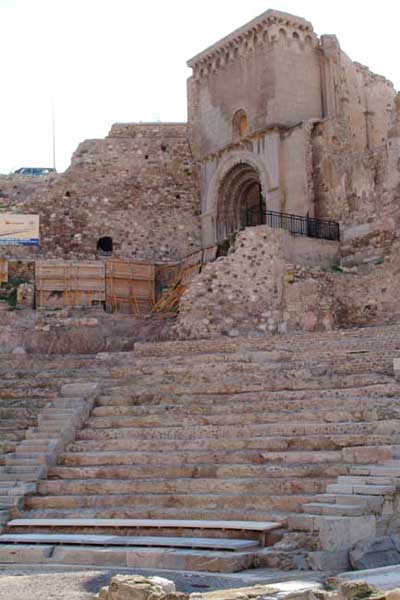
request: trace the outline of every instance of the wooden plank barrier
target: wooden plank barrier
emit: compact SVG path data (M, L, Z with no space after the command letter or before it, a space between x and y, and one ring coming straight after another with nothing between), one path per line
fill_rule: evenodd
M36 261L35 285L36 289L36 307L41 308L56 308L86 306L90 306L98 303L105 302L105 266L103 262L97 261L73 261L51 260Z
M8 282L8 263L6 259L0 258L0 284Z
M133 314L145 314L149 313L153 310L155 303L155 285L156 279L155 275L156 269L154 263L142 262L131 259L122 259L114 258L108 260L106 264L106 305L108 310L116 311Z

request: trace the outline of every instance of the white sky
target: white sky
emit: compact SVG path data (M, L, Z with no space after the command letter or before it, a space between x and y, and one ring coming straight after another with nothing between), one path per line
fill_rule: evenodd
M374 71L384 75L400 89L400 39L399 32L400 0L333 0L244 0L47 0L0 0L0 173L7 173L21 166L52 166L51 105L54 98L56 133L56 160L58 172L68 167L72 152L83 139L105 137L113 122L154 121L186 121L186 79L190 74L185 61L268 8L290 12L310 20L318 34L336 33L343 49L351 58L369 66Z

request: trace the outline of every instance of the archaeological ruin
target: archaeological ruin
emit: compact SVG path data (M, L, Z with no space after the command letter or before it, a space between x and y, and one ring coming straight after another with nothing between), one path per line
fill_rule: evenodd
M332 574L400 564L400 96L388 80L349 59L335 35L318 35L309 20L273 10L269 10L189 60L188 123L113 124L107 138L81 142L66 173L34 177L18 174L0 175L0 564L85 565L225 573L262 569L281 581L298 570Z

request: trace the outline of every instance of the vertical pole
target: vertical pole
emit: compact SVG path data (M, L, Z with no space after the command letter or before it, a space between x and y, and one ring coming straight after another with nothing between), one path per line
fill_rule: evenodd
M55 171L56 169L56 155L55 134L55 114L54 103L54 99L52 96L52 145L53 163L53 167Z

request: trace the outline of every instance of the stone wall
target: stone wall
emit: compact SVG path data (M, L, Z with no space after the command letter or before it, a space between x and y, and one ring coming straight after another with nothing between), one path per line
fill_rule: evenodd
M314 331L397 322L400 318L400 306L398 300L400 296L400 241L390 241L385 255L352 267L341 266L338 245L332 242L292 236L287 232L261 226L244 230L238 235L228 256L206 266L194 280L182 298L177 322L173 330L179 338L215 337L219 335L267 335L292 331Z
M320 262L326 266L336 264L338 248L336 244L307 238L296 238L284 231L263 226L246 229L237 236L230 254L203 268L202 272L194 278L190 287L182 298L177 323L173 331L180 338L212 337L222 335L236 336L249 334L258 335L285 333L290 330L303 329L309 330L332 329L335 325L335 301L330 289L332 285L328 273L317 267L309 266ZM297 266L290 264L290 260L297 262Z
M39 213L40 217L40 230L41 242L39 248L0 248L0 254L5 256L77 259L96 258L97 239L106 236L112 237L115 255L155 260L179 259L198 249L200 242L198 175L196 164L192 158L186 124L173 124L121 125L113 125L108 137L103 140L89 140L81 144L73 156L70 168L63 174L36 180L18 177L0 177L0 208L2 212Z

